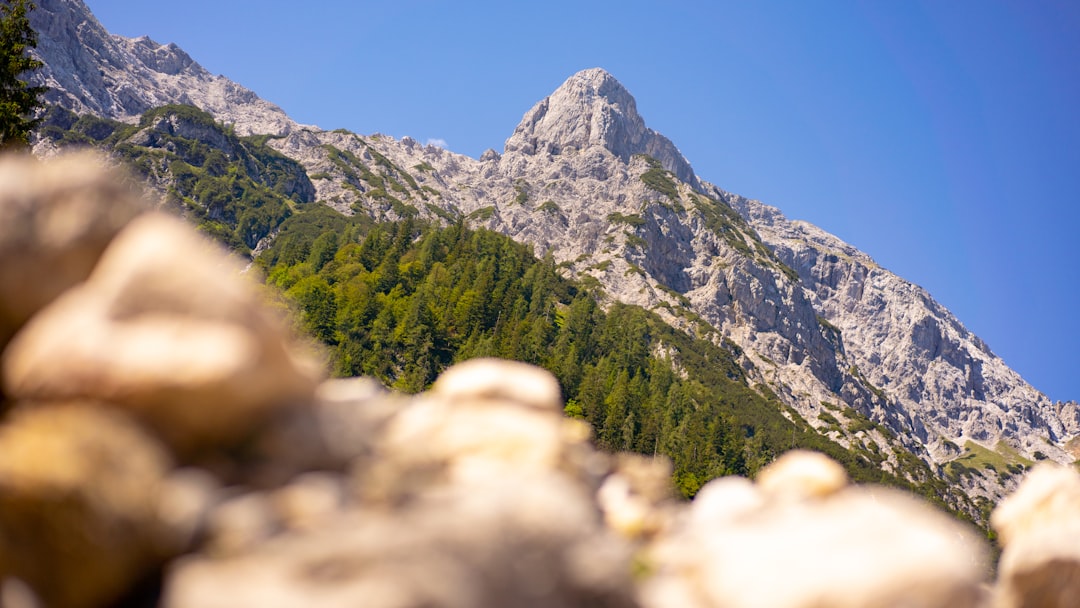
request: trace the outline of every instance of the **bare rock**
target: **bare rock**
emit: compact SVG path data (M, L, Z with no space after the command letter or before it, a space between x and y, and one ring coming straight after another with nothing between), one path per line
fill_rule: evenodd
M120 405L149 424L181 454L206 445L229 444L248 434L267 412L284 405L311 402L316 382L316 369L298 358L280 321L264 305L255 287L240 276L238 266L179 220L156 214L148 214L131 223L110 245L87 282L69 291L36 316L12 342L3 357L4 389L13 397L43 401L74 398L92 398Z
M315 412L320 434L328 451L343 462L351 462L356 459L371 457L378 437L389 422L404 406L407 400L398 395L390 393L374 378L349 378L345 379L329 379L320 384L316 392Z
M362 605L374 608L416 606L478 608L502 606L598 606L602 607L633 606L629 548L604 532L588 496L561 475L526 475L463 488L449 487L426 495L424 499L393 511L360 511L304 533L284 535L252 552L228 557L194 557L178 562L168 578L163 605L172 608L256 605L270 608Z
M543 410L560 410L562 406L561 388L553 375L542 368L519 362L488 358L479 358L460 363L445 371L432 386L432 392L449 399L503 400L533 407Z
M777 460L761 471L757 479L757 484L761 491L776 498L789 498L803 499L828 497L848 485L847 474L840 464L821 453L802 450L794 450L785 453Z
M1030 471L1015 493L1002 502L992 514L991 521L1004 547L998 570L997 605L1003 607L1064 607L1074 605L1080 594L1080 474L1065 467L1043 464Z
M160 563L175 547L171 533L157 517L157 493L170 463L164 447L120 413L82 403L16 409L10 420L0 426L0 553L0 581L9 575L26 582L48 607L88 607L108 604Z
M160 484L157 493L156 517L167 530L174 544L182 550L192 550L202 541L207 529L207 523L211 512L225 497L220 481L207 471L201 468L187 467L171 471Z
M35 313L69 288L86 279L109 242L133 217L144 210L144 206L129 180L120 172L105 169L103 159L89 154L77 154L60 157L44 164L29 156L7 155L0 162L0 347Z
M278 534L282 528L282 524L270 496L264 492L248 492L231 497L218 504L208 515L206 549L211 554L226 555L242 553Z
M616 456L613 473L605 478L596 495L597 502L603 512L606 525L628 539L650 538L665 531L673 518L676 508L674 487L671 480L672 463L665 457L651 458L629 453L621 453Z
M767 487L755 486L746 480L732 477L707 483L687 515L680 530L655 546L649 557L658 574L642 586L646 606L800 607L933 606L977 606L984 600L980 585L985 572L984 549L974 535L948 516L901 492L870 486L837 488L835 475L802 474L816 464L802 454L779 466ZM777 492L776 484L791 471L799 473L789 477L798 490ZM818 480L830 480L823 487ZM827 493L815 491L826 486Z
M285 133L299 127L280 108L260 98L253 92L220 75L213 75L174 44L160 44L147 37L130 38L109 34L95 18L82 0L37 0L37 9L29 13L30 23L38 34L37 48L32 52L46 64L33 75L33 83L49 86L45 100L80 113L88 112L132 123L148 109L172 103L195 105L214 115L218 121L234 125L239 135Z
M302 530L312 529L328 521L341 512L346 502L345 481L341 476L326 472L308 472L298 477L276 492L272 499L282 522L287 528Z
M512 136L506 142L505 150L534 155L556 155L577 152L593 146L602 146L626 163L634 154L644 154L655 158L686 183L697 184L691 166L669 139L647 127L637 111L635 99L613 76L602 69L594 68L581 71L572 76L550 95L527 112Z
M558 384L548 372L525 364L478 359L452 367L436 382L430 393L415 399L390 420L376 446L376 457L369 466L358 469L360 491L370 500L396 500L438 483L460 483L502 476L563 471L587 483L590 456L594 453L588 442L590 435L588 427L580 421L563 418L559 407Z

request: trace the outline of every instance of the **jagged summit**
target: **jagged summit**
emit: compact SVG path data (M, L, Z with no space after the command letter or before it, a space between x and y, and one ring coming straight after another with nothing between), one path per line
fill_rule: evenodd
M669 139L647 127L637 111L635 100L626 88L608 72L600 68L590 68L574 74L549 96L538 103L526 113L505 146L506 152L518 152L529 155L544 153L555 155L584 149L591 146L602 146L625 161L635 154L646 154L659 160L663 166L684 181L694 185L698 183L690 164Z

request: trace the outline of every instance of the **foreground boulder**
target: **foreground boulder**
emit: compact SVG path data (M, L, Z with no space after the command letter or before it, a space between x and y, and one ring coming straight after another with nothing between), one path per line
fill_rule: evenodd
M547 371L518 363L483 358L450 368L428 393L408 400L372 391L365 383L336 381L325 383L314 411L336 408L340 427L353 427L352 437L365 444L363 427L380 429L380 437L356 457L350 491L345 492L334 474L307 474L272 494L252 494L229 502L213 516L209 552L177 561L169 573L163 604L175 608L250 605L288 607L359 605L375 607L417 606L464 607L532 606L635 607L631 544L607 528L594 494L602 470L588 476L577 463L593 453L576 423L560 416L558 385ZM352 399L352 416L340 411Z
M129 181L120 171L106 170L101 159L83 154L60 157L52 162L41 162L30 156L8 155L0 165L0 347L35 313L70 287L86 279L102 252L117 232L146 207Z
M312 529L278 537L249 551L221 557L193 557L178 561L171 572L163 603L170 608L252 606L272 608L358 606L377 608L420 606L474 608L511 606L540 607L636 607L628 546L605 530L589 495L563 475L531 473L519 477L440 487L394 509L356 507Z
M240 276L238 266L179 220L159 214L146 214L130 223L111 243L85 283L70 289L30 321L3 353L3 380L8 397L18 400L45 401L87 397L120 406L150 425L178 452L185 454L205 446L237 441L250 432L268 410L311 400L316 383L316 371L295 356L280 322L263 304L259 291Z
M1045 607L1049 608L1075 606L1080 599L1080 474L1068 468L1045 464L1037 467L1026 477L1015 493L1004 500L992 514L991 523L998 532L1003 551L999 566L999 577L997 605L1003 608L1030 607Z
M964 526L909 495L885 488L845 486L840 465L819 454L791 451L761 473L758 486L743 478L724 478L708 483L701 491L676 532L656 546L650 558L658 574L644 584L645 603L649 606L754 607L880 607L893 606L936 607L979 606L983 599L981 584L988 570L979 541Z
M165 448L122 414L87 403L66 403L18 410L0 429L0 580L12 575L36 589L47 606L73 608L107 605L159 565L163 559L177 549L177 538L158 514L158 500L170 463Z

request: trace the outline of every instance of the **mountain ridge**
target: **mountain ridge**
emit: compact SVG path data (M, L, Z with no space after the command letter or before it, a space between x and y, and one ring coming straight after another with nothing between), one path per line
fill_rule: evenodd
M341 212L394 220L414 215L440 221L460 218L530 244L541 254L550 254L568 274L596 281L610 298L654 310L670 323L736 346L746 375L775 394L808 422L845 444L887 443L881 430L850 431L855 418L834 413L846 407L897 433L906 448L947 475L973 444L993 450L1013 450L1026 462L1042 457L1070 463L1066 443L1080 432L1080 412L1074 404L1055 404L1024 381L922 289L876 265L867 255L809 224L787 220L778 210L700 181L674 144L645 125L629 92L608 73L596 68L576 74L526 113L500 153L474 159L411 140L321 130L273 120L244 122L237 130L267 128L267 145L303 165L315 188L314 198ZM202 80L176 47L110 36L88 16L80 32L106 37L88 47L148 49L122 55L156 76L136 82L154 89L140 100L174 97L173 102L200 104L220 122L234 124L237 111L267 107L243 96L234 110L213 105L215 85ZM963 485L978 495L999 496L1016 481L1002 470L961 476ZM51 71L59 88L53 101L77 111L114 112L110 117L131 120L122 105L93 107L79 97L97 90L69 92ZM200 85L180 97L163 75L172 70ZM42 59L64 66L49 53L94 58L77 48L42 45ZM41 4L71 11L71 24L86 6L77 0L49 0Z
M82 113L86 112L127 122L134 122L144 112L154 107L174 103L195 105L208 111L222 122L233 125L240 134L281 134L295 129L298 125L277 106L259 98L255 93L222 76L212 75L175 44L159 44L148 37L130 38L109 34L96 19L82 0L36 0L37 8L29 13L31 26L38 32L38 46L32 53L46 65L33 76L35 81L49 87L43 100Z

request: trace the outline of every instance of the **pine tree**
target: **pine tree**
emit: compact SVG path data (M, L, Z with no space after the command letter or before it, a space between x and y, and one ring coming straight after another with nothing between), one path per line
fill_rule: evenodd
M37 35L29 23L28 12L36 6L28 0L0 0L0 148L28 147L30 133L41 121L34 117L35 110L41 106L40 97L47 88L40 86L30 86L28 82L20 79L22 75L40 68L44 64L28 55L28 50L36 47Z

